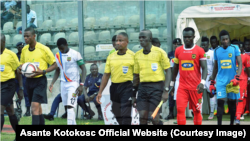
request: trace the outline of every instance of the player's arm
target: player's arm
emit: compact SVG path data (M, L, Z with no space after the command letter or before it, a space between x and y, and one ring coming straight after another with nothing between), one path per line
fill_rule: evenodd
M19 90L17 94L18 94L19 101L20 100L24 99L23 98L23 90L24 90L22 78L22 74L18 72L20 71L19 70L18 67L15 71L15 74L19 84Z
M198 93L202 93L203 91L207 76L207 61L205 60L200 60L200 64L202 69L202 78L201 83L198 85L197 90L198 88Z
M104 73L104 75L103 75L100 87L98 94L96 98L97 103L101 104L100 100L102 96L102 93L106 86L109 80L111 73Z
M238 64L238 71L237 75L241 76L240 75L242 70L242 60L240 55L236 57Z
M61 68L57 67L54 74L53 79L49 87L49 91L52 92L53 86L56 81L58 78L60 74L60 69Z
M83 59L82 59L78 61L77 62L77 63L79 66L82 72L81 77L81 81L79 86L76 90L76 95L77 93L79 97L82 93L84 91L85 94L86 92L84 88L84 82L86 78L86 69Z
M215 78L218 72L218 64L217 60L214 60L214 63L212 75L210 76L209 81L211 80L215 80Z

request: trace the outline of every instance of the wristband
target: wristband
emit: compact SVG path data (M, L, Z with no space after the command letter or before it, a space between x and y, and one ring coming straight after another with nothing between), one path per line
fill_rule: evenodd
M133 93L132 97L136 97L136 94L138 90L138 86L133 86L133 90L132 88Z
M204 86L206 81L204 79L203 78L200 83L202 83Z
M83 84L85 83L80 83L81 86L85 85Z
M171 87L173 87L175 82L173 81L171 81L170 84Z

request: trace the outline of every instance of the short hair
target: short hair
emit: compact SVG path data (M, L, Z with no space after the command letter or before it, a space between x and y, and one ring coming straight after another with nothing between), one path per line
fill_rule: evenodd
M188 31L192 31L193 33L194 34L195 34L195 30L191 27L186 27L183 31L183 32L186 31L187 32Z
M112 42L116 41L116 36L118 35L114 35L112 38Z
M234 44L238 44L239 41L236 39L234 39L230 41L232 42L230 43Z
M176 38L173 40L173 44L179 43L182 44L181 39L180 38Z
M65 38L59 38L57 41L57 46L66 45L67 45L67 42Z
M143 29L142 31L141 29L141 33L143 31L149 32L150 37L152 38L153 37L152 32L152 31L147 29Z
M229 36L229 40L230 38L228 31L224 30L223 30L219 33L219 37L221 40L221 36L229 35L227 36Z
M29 27L25 29L25 33L26 31L30 31L32 35L35 35L35 29L31 27Z
M127 38L128 40L128 34L125 32L121 32L116 35L121 35Z
M152 43L160 43L159 39L157 38L152 38Z
M217 41L217 37L215 36L211 36L210 39L210 41L214 39Z
M93 65L92 63L90 67L95 66L97 66L98 67L96 63L93 63Z
M209 39L207 37L203 36L202 37L201 42L209 42Z

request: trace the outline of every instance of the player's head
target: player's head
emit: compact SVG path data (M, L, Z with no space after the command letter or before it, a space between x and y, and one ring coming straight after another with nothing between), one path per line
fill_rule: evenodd
M230 44L230 38L229 34L226 30L222 30L219 35L220 40L223 47L228 47Z
M118 50L128 49L127 48L127 46L129 42L128 40L128 36L127 33L123 32L119 33L116 37L116 46Z
M24 36L25 43L28 44L34 43L35 41L36 36L34 28L30 27L29 27L25 29Z
M1 34L1 50L2 52L5 48L5 41L6 39L4 34L2 32Z
M98 68L97 64L93 63L92 65L91 63L90 70L92 76L96 76L98 73Z
M116 46L116 39L117 35L114 35L112 38L112 44L116 51L117 50L118 50Z
M173 50L174 52L177 47L182 45L181 39L179 38L175 38L173 41Z
M238 45L242 55L245 51L244 50L244 46L243 48L244 44L244 43L240 41L238 41L237 44Z
M206 53L209 49L209 39L208 38L203 36L201 40L201 45L200 45L204 50Z
M68 46L67 42L65 38L59 38L57 41L57 46L61 53L66 53L68 50Z
M211 36L210 39L210 43L212 48L215 49L217 46L218 48L219 42L216 36Z
M31 6L27 5L26 10L27 13L30 13L30 7Z
M186 27L183 31L183 37L185 46L192 46L194 42L193 41L195 37L195 32L193 28L191 27Z
M158 38L152 38L152 45L157 46L155 47L160 47L161 45L161 44Z
M149 30L143 29L139 34L139 41L141 46L144 47L150 46L152 43L151 44L152 40L152 32Z
M21 53L23 46L24 48L24 43L22 42L18 42L16 45L17 50L18 48L18 53Z
M245 39L244 42L244 49L246 52L250 52L250 39Z

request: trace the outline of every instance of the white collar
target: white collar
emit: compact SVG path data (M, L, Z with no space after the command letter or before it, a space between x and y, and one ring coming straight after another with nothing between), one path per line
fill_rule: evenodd
M185 50L192 50L196 45L194 43L193 47L189 48L185 48L185 43L183 46L184 51Z

